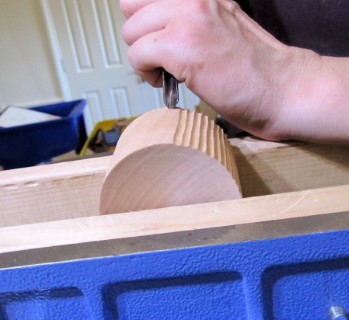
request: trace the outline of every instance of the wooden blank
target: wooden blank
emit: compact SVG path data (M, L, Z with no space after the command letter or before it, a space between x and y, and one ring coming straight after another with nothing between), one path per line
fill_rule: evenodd
M241 198L238 175L232 149L222 130L211 120L202 114L187 110L161 108L147 113L135 120L125 131L119 141L102 187L100 202L100 213L104 214L117 213L192 204Z

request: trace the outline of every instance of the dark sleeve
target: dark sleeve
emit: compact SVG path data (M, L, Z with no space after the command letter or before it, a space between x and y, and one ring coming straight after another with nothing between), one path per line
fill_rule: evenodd
M278 39L285 44L313 50L323 55L349 57L349 0L241 0L237 0L239 4L244 11L264 28Z

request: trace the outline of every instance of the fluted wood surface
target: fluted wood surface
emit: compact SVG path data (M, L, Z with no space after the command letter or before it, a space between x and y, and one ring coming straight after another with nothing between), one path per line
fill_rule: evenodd
M149 209L233 199L241 197L238 174L232 149L222 130L202 114L187 110L162 108L151 111L137 119L127 128L119 141L103 184L100 199L100 213L104 214Z
M190 147L194 149L198 149L221 163L232 175L234 179L238 180L238 174L235 160L230 143L221 128L216 125L213 120L209 120L208 117L201 113L194 112L186 109L178 109L179 117L174 136L174 144L178 146Z

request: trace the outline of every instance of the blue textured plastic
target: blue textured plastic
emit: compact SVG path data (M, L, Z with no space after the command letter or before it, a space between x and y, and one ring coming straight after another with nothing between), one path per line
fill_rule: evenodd
M59 116L62 118L60 119L33 124L8 128L0 128L0 165L7 169L32 166L50 159L61 154L74 150L79 150L86 139L86 134L83 116L83 111L86 105L86 100L77 100L68 102L47 105L35 107L31 109Z
M106 319L242 319L281 319L306 319L327 320L330 306L340 306L349 311L349 230L277 239L176 250L164 251L109 257L0 270L0 320L19 320Z

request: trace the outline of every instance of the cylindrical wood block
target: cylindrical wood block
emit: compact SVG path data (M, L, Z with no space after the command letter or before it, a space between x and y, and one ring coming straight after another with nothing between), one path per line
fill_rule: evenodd
M100 197L100 214L107 214L158 208L241 198L238 174L232 149L222 130L203 114L181 109L174 109L160 108L147 113L135 120L124 132L119 141L103 184Z

